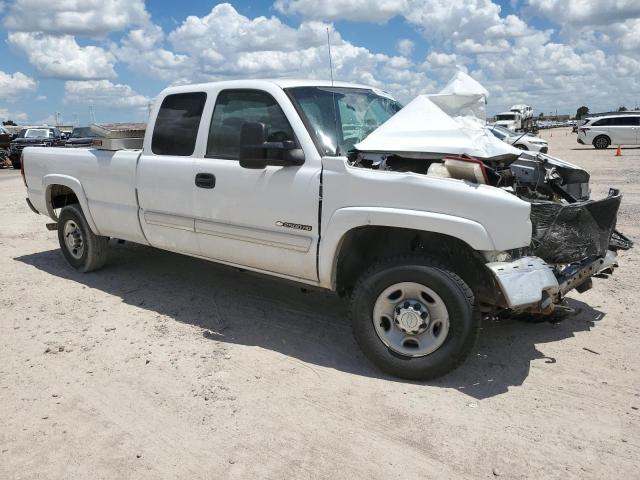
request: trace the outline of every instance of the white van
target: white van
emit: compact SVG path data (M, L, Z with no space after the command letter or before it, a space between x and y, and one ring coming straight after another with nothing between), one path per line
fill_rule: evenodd
M578 133L577 142L581 144L592 144L597 149L604 149L611 145L636 145L640 144L640 111L636 114L615 114L597 117L589 118L585 123L578 127Z

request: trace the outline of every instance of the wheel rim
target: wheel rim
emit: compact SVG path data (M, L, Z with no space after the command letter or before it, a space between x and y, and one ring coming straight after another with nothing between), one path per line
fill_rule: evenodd
M596 141L597 147L600 148L606 148L606 147L608 143L605 138L598 138Z
M67 220L64 225L63 234L66 247L71 256L76 259L80 259L84 253L85 244L81 230L73 220Z
M376 332L381 341L391 350L401 355L409 357L419 357L431 354L443 344L449 332L449 320L448 311L444 302L433 290L421 284L413 282L401 282L387 288L378 296L373 309L373 321Z

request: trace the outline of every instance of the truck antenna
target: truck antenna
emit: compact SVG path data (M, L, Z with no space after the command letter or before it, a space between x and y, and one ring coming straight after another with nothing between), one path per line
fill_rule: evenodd
M332 59L330 41L330 34L328 26L326 30L327 32L327 38L328 50L329 58L330 74L332 88L334 84L333 75Z
M334 119L335 134L336 150L335 155L341 155L340 148L338 142L338 129L337 108L336 103L335 90L333 90L334 85L333 72L331 52L330 39L330 34L328 26L327 28L327 40L329 57L330 73L332 92L332 99Z

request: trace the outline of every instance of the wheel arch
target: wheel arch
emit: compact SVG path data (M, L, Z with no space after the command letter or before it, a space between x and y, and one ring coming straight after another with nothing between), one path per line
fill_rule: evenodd
M450 265L459 271L467 270L463 276L468 283L477 287L489 279L488 274L478 250L494 250L493 242L482 225L465 219L436 214L435 218L421 218L421 228L416 228L408 218L400 215L393 221L380 219L376 222L371 215L368 222L357 222L353 217L350 228L345 228L338 233L337 224L330 225L323 237L323 242L321 246L320 279L325 286L342 293L349 292L358 276L373 262L385 256L394 256L411 253L418 253L432 255L448 261Z
M86 221L91 229L96 235L100 234L90 212L86 195L81 183L75 178L67 175L56 174L46 175L43 179L43 187L47 212L50 218L57 222L58 218L55 210L69 204L75 203L79 204L85 216Z

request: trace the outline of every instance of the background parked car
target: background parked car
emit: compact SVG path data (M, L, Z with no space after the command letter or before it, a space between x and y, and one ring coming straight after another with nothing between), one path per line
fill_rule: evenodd
M23 149L28 146L55 147L64 145L65 138L62 132L58 129L54 127L31 127L22 129L18 136L10 142L10 157L12 165L15 169L20 169L20 158Z
M543 153L548 153L548 143L544 140L538 137L528 134L517 133L498 125L495 125L487 128L487 130L496 137L505 142L513 146L522 150L528 150Z
M7 149L10 147L11 135L4 127L0 126L0 149Z
M5 168L3 167L8 166L9 151L10 145L11 136L9 132L0 125L0 167Z
M93 144L93 139L97 137L97 135L91 131L90 127L77 127L73 129L73 130L68 140L66 141L65 146L70 148L89 147Z
M636 114L617 114L590 118L582 125L578 127L578 133L577 142L586 145L591 144L597 149L604 149L611 145L636 145L640 144L640 111Z

